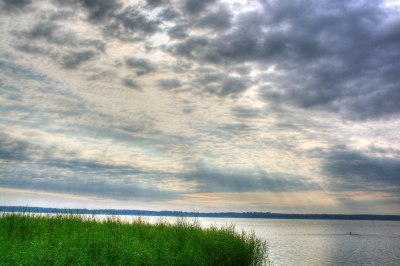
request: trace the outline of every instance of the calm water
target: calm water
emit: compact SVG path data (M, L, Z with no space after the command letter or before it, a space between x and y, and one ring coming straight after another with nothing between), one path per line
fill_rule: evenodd
M255 234L259 237L267 240L269 247L269 254L275 265L400 265L400 222L396 221L372 221L304 220L266 219L244 219L214 218L200 218L201 223L204 227L213 224L222 225L234 223L239 232L242 228L246 231L254 230Z

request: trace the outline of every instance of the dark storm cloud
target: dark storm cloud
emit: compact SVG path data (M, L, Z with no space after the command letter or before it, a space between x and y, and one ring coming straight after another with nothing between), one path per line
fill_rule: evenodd
M123 41L131 42L143 40L148 36L150 36L161 30L159 26L162 22L156 19L151 19L145 14L136 6L126 6L122 11L117 14L115 14L113 20L105 26L103 30L106 36L109 36L117 38Z
M21 9L28 5L32 3L32 1L30 0L1 0L0 8L1 7L8 11L11 10Z
M147 5L152 8L153 8L161 6L167 2L167 0L146 0Z
M96 20L101 19L109 15L114 13L116 9L117 10L123 6L122 2L118 0L80 0L81 4L90 11L89 18L91 20Z
M379 88L379 84L376 84L376 87L371 87L370 92L365 95L359 95L357 99L351 100L347 107L348 113L349 111L350 118L355 119L363 120L368 119L378 119L388 115L397 114L400 112L400 90L398 86L391 86L385 89L381 90ZM400 80L398 83L400 87L400 82ZM400 71L400 65L399 68Z
M199 20L199 22L195 25L198 27L211 28L216 30L220 30L230 28L231 26L231 20L233 16L231 12L229 10L225 9L221 9L221 10L209 14Z
M14 48L22 52L30 54L38 54L50 56L53 54L53 49L46 49L46 47L44 47L33 45L28 44L25 44L21 45L15 45Z
M61 0L54 0L61 6L74 6L81 7L88 12L88 20L101 27L105 36L117 38L122 41L131 42L140 41L160 30L159 26L162 22L157 19L150 19L145 13L141 12L141 6L137 5L130 5L123 7L123 2L116 0L111 1L107 0L69 0L65 1ZM160 1L148 1L148 4L154 5Z
M88 20L93 21L98 21L103 19L109 17L113 16L116 11L123 7L123 3L118 0L53 0L57 3L62 6L71 5L78 5L84 8L88 13Z
M54 38L54 32L57 30L58 26L54 23L50 22L48 23L42 22L44 23L39 23L34 26L30 31L26 33L27 37L33 39L40 38L44 38L50 40Z
M375 119L400 113L400 74L400 16L397 10L385 8L382 1L362 1L356 2L346 1L334 2L325 0L321 1L296 1L289 5L281 1L268 0L260 2L262 9L239 13L233 22L231 15L225 8L215 13L210 13L199 19L191 27L198 25L208 26L214 29L223 28L230 29L227 33L213 36L190 36L180 42L170 44L167 50L176 56L182 56L200 63L222 64L228 66L255 62L262 71L272 66L279 74L265 74L260 81L268 82L274 90L268 90L263 87L259 89L260 99L274 106L291 106L339 113L343 118L356 120ZM192 13L203 10L206 2L188 1L185 6L193 5ZM209 86L209 92L215 91L215 87ZM185 32L192 32L189 27Z
M178 88L182 86L181 80L172 78L173 79L163 79L157 80L157 85L163 90L170 90Z
M186 73L186 72L191 70L193 66L193 64L192 63L184 62L180 60L176 63L176 64L172 66L172 71L176 73Z
M186 0L184 4L184 9L190 14L197 14L203 11L207 8L207 6L218 1L214 0Z
M23 166L18 167L20 172L25 172L24 175L15 176L9 175L0 177L0 186L3 188L8 188L30 190L45 192L56 193L102 198L110 198L118 200L166 201L183 198L179 192L158 189L153 186L147 186L143 187L140 181L156 181L156 177L151 175L144 175L136 174L136 178L132 178L132 174L125 176L117 171L107 171L107 169L102 169L99 171L88 170L76 168L72 168L74 175L72 176L62 173L59 168L43 166L40 165L29 169Z
M29 142L23 140L19 140L12 138L4 133L0 133L0 159L3 160L27 160L28 158L27 152L28 152L30 146Z
M47 157L54 153L54 147L43 147L39 145L23 139L22 138L18 138L10 134L0 133L0 157L3 162L11 163L14 161L23 161L32 162L38 159L46 158Z
M323 172L331 177L330 181L332 181L334 185L340 188L359 190L376 190L380 191L389 190L393 190L400 191L400 159L380 156L378 157L372 157L360 152L343 149L339 150L330 151L325 158L325 161L323 165Z
M257 13L245 13L245 15L241 15L235 25L231 25L235 30L227 34L221 34L210 38L201 37L206 40L201 43L202 45L198 47L195 54L191 54L191 56L199 60L204 60L213 63L239 63L249 61L256 61L262 59L260 52L261 47L260 38L267 33L261 31L262 15ZM217 11L219 12L209 14L202 19L199 23L205 23L205 25L219 30L218 26L228 27L228 20L231 15L229 11L223 10ZM184 42L173 45L170 50L173 52L179 47L191 46L190 40L195 38L200 39L200 37L195 37L194 36ZM216 21L225 21L225 23L220 24ZM177 53L180 55L189 56L183 53Z
M225 73L217 70L206 68L199 68L196 70L197 76L197 77L195 81L196 82L201 85L205 85L216 82L219 82L227 78L229 76Z
M281 25L285 23L290 26L289 31L275 31L281 41L280 49L275 49L275 53L284 64L277 63L280 68L288 72L288 80L277 85L280 91L273 95L268 92L261 90L264 99L268 100L272 96L276 104L293 104L303 108L317 108L332 111L341 111L344 116L351 119L379 118L383 116L398 113L400 109L398 88L400 84L399 76L392 74L400 71L399 61L400 57L400 43L397 38L393 38L399 30L387 25L399 23L399 15L388 11L379 7L380 1L362 2L354 5L349 2L334 3L329 1L304 3L299 2L291 8L272 1L264 1L265 8L270 20L267 24ZM387 35L381 34L381 30L385 31ZM382 96L378 98L377 91ZM295 11L297 9L303 12Z
M156 68L149 60L141 58L127 57L129 58L125 58L125 63L127 67L136 69L136 74L139 76L153 72L157 69Z
M259 61L270 57L271 61L266 63L273 63L272 59L277 59L277 55L284 49L284 43L279 40L280 36L268 36L264 42L260 42L260 36L267 35L260 30L254 30L253 27L261 27L258 25L249 25L238 23L239 28L232 33L211 38L207 38L203 36L193 36L179 43L171 45L168 49L173 54L210 63L222 63L227 64ZM216 30L221 29L224 24L219 24L220 28L211 20L207 20L207 24L203 26L208 26Z
M56 44L60 46L66 45L75 48L78 46L89 47L93 47L103 52L105 51L106 44L102 40L86 39L79 39L74 33L63 28L57 24L51 21L42 22L35 24L29 31L24 31L14 32L14 35L20 38L23 37L29 40L40 40L42 39L52 44Z
M121 81L124 86L130 88L138 90L142 90L140 88L132 79L128 78L122 78Z
M93 58L96 54L95 52L88 50L84 51L74 52L70 52L62 56L59 60L59 62L64 68L69 69L74 69L81 65L83 63Z
M244 80L240 78L232 77L228 77L223 81L221 85L209 85L204 88L204 91L211 94L214 94L220 97L232 96L233 97L245 91L247 88L246 80Z
M143 35L153 34L154 33L159 30L157 26L161 23L160 22L156 20L151 20L147 18L145 14L141 13L136 7L132 6L128 6L120 13L116 15L116 19L124 26L124 28L128 29L132 31L141 31Z
M88 60L96 54L96 53L92 51L80 52L76 52L70 51L63 54L57 51L52 47L42 46L27 44L17 45L13 47L22 52L31 54L35 54L45 56L55 61L59 64L64 68L69 69L74 69L78 67L82 63Z
M47 16L50 21L55 21L66 20L71 18L75 16L76 14L76 13L72 11L60 10L61 11L56 11L52 13Z
M48 166L57 168L61 169L84 170L89 170L87 171L96 170L101 170L99 171L107 170L114 171L116 170L121 173L127 174L131 174L136 175L144 172L137 169L127 166L118 166L110 164L99 163L94 161L90 161L71 159L71 160L55 158L43 158L42 162Z
M263 191L279 192L312 190L319 188L318 184L304 177L298 176L292 176L288 174L280 173L275 173L269 174L263 171L248 169L222 169L200 166L197 170L191 173L182 176L182 178L192 181L197 181L199 185L196 192L240 192Z
M171 53L177 56L184 56L188 58L194 58L199 57L199 53L203 53L204 46L205 47L208 43L208 39L204 37L190 37L185 40L170 47L168 49Z
M180 15L181 14L174 9L170 7L167 8L163 9L158 15L159 18L166 21L170 21L175 19L179 17Z
M169 29L168 28L167 34L173 39L183 39L189 36L187 32L187 28L181 25L178 25L173 27Z
M211 68L197 68L194 72L196 77L190 80L192 88L182 91L190 91L195 94L200 95L210 95L217 96L222 98L226 97L230 97L234 98L237 97L251 86L252 81L245 77L236 77L230 76L224 72L219 71ZM184 70L181 70L184 72L190 69L191 65L186 65ZM177 68L175 72L180 72Z

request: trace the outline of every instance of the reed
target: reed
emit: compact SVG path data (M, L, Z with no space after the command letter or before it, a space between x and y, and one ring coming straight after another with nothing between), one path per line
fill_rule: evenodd
M159 218L154 224L144 217L133 218L129 221L125 221L116 216L107 216L104 220L95 215L81 215L71 213L67 215L53 214L42 215L31 213L6 213L2 212L0 218L0 265L241 265L269 265L266 242L255 237L254 233L237 233L233 224L218 228L214 226L203 229L197 220L191 222L184 218L177 218L173 221Z

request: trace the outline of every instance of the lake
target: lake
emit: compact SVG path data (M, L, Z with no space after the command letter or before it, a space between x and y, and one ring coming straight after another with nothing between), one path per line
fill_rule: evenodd
M275 265L400 265L400 221L367 221L337 220L305 220L283 219L241 219L219 218L199 218L203 227L213 224L220 226L232 223L236 225L236 230L254 231L257 236L266 240L269 245L269 254Z

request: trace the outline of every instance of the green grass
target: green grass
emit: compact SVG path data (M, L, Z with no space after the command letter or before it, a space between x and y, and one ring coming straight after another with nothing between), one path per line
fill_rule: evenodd
M189 222L184 218L178 218L173 222L160 219L155 223L151 223L143 217L134 218L129 222L123 221L117 216L108 216L104 221L95 216L86 216L73 214L65 215L41 215L29 213L1 213L0 220L0 265L241 265L264 265L268 263L266 242L255 237L254 233L247 234L235 232L233 225L219 228L215 226L203 229L197 221Z

